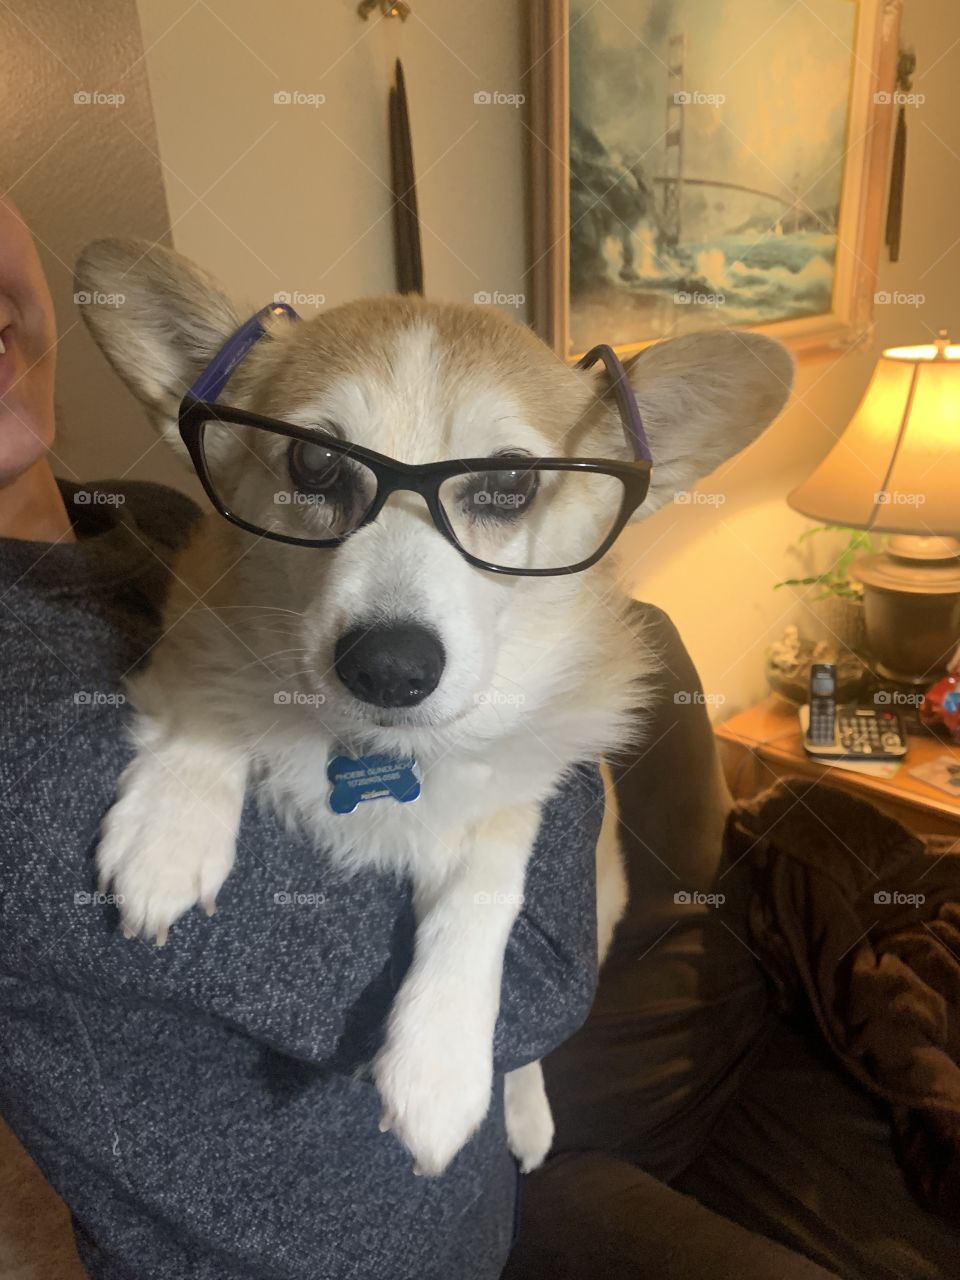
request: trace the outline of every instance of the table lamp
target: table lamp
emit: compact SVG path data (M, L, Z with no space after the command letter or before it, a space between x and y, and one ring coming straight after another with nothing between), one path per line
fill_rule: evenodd
M862 401L835 446L807 480L787 496L791 507L821 522L892 534L883 553L862 558L852 566L852 575L863 583L868 654L880 675L895 682L913 685L928 684L943 675L960 639L960 413L960 349L941 331L935 344L889 348L882 353Z

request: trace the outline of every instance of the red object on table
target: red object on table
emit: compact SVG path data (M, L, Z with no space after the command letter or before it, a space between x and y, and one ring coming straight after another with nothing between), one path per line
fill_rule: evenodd
M954 741L960 744L960 668L955 668L928 690L918 711L919 720L927 727L946 729Z

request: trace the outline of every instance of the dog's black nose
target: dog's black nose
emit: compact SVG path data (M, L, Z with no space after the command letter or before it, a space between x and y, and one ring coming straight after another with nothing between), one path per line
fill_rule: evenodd
M408 707L420 703L438 686L445 663L445 652L439 639L432 630L413 624L395 624L354 628L340 637L335 648L335 670L342 683L361 701L385 707Z

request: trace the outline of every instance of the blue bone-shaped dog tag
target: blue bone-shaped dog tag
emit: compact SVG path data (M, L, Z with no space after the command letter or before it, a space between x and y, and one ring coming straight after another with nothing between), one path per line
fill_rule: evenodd
M332 785L329 797L330 808L337 814L350 814L362 802L390 797L401 803L407 803L417 799L420 793L420 782L416 774L416 760L412 757L394 757L383 754L373 754L354 758L344 755L335 756L328 765L327 776Z

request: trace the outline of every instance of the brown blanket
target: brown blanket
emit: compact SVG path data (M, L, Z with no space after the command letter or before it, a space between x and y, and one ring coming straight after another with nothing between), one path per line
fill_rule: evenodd
M890 1105L899 1154L915 1192L929 1209L960 1222L960 842L937 836L922 841L869 804L831 787L795 779L780 785L730 814L725 849L730 863L749 858L753 868L753 887L749 916L753 942L786 1007L799 1010L808 1005L832 1051L862 1084Z

